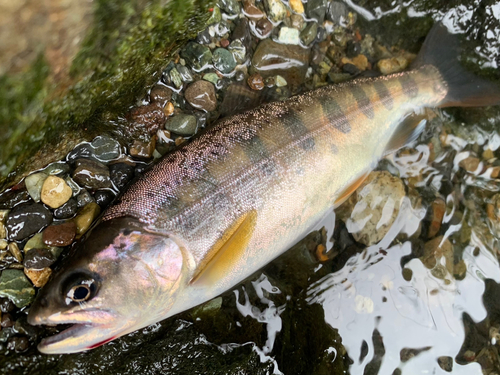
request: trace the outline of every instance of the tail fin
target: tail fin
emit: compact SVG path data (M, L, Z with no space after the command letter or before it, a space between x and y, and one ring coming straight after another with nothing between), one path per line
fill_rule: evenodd
M500 87L494 84L476 76L460 66L458 58L460 50L458 40L456 36L449 33L446 27L442 23L438 23L433 26L426 39L421 50L412 65L412 68L417 68L421 66L429 64L434 66L438 69L448 86L448 93L440 106L441 107L463 106L468 107L500 105Z

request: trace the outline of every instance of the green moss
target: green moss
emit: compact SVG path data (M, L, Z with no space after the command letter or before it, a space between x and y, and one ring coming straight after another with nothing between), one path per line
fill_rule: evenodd
M127 122L121 120L133 104L144 95L147 88L157 80L161 69L166 66L170 58L185 41L196 36L197 32L203 28L210 14L207 9L213 5L211 0L172 0L165 5L165 1L155 0L148 2L140 0L96 0L95 5L94 23L71 67L69 84L64 90L48 82L48 67L41 55L29 71L19 76L0 78L0 122L6 126L2 133L6 135L3 140L8 140L8 147L3 147L0 153L0 172L4 186L12 185L31 170L43 167L49 162L63 157L76 143L93 138L96 134L111 133L124 143L130 142L130 138L137 135L127 132Z

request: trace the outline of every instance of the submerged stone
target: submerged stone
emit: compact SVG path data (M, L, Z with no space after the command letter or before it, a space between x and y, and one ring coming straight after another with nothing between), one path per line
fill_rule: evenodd
M221 0L222 7L225 12L231 15L235 15L240 13L241 8L239 2L236 0Z
M196 117L191 115L185 114L179 114L172 117L166 122L165 129L180 135L186 136L190 136L195 134L197 129L197 122Z
M228 47L228 50L232 53L235 60L239 65L245 61L246 53L246 48L240 40L233 40Z
M70 245L75 237L76 233L76 226L74 222L69 221L62 224L52 225L46 228L43 232L43 241L46 245L51 246L66 246Z
M32 269L42 269L51 266L55 262L56 258L53 253L49 248L39 246L25 251L25 256L23 261L23 265L27 268Z
M265 4L268 11L268 16L270 20L276 23L285 19L287 12L287 10L285 6L281 1L282 0L265 0Z
M313 18L317 20L320 24L324 22L325 16L327 9L328 4L327 0L308 0L308 1L305 8L308 18Z
M91 144L94 149L95 156L102 161L107 161L112 160L118 158L121 154L120 148L120 144L114 139L110 137L106 136L99 136L93 139Z
M49 210L44 205L37 203L31 204L16 206L9 214L6 222L6 226L8 233L8 239L11 241L19 241L24 239L37 232L48 225L52 222L52 216Z
M101 210L98 204L93 201L82 208L78 214L73 220L76 225L76 232L78 237L84 234L90 227L93 221L99 214Z
M109 177L109 169L103 164L99 162L92 160L84 159L80 159L76 161L76 167L74 171L72 176L75 182L84 187L88 189L111 188L112 186Z
M307 24L307 25L304 29L300 34L300 38L302 42L304 45L308 45L312 43L315 39L317 35L318 25L316 22L311 22Z
M25 307L33 301L35 295L35 291L31 284L21 270L15 270L10 269L2 271L0 278L0 296L8 298L19 308Z
M206 111L211 111L215 110L217 106L217 102L214 85L206 80L200 80L193 83L186 89L185 94L185 98L194 108L199 109Z
M116 163L111 165L110 166L110 176L111 180L116 187L121 191L126 185L134 176L134 166L126 163Z
M76 198L78 208L81 208L90 203L95 201L91 194L88 191L84 189Z
M298 30L294 28L285 27L285 26L280 29L279 34L278 40L282 43L287 44L298 45L300 42L299 34L299 30Z
M44 286L47 282L51 276L52 272L51 268L47 267L39 270L37 269L31 269L25 268L24 271L25 275L30 279L34 286L40 288Z
M44 181L41 193L41 201L47 205L52 208L58 208L68 201L72 197L73 191L62 178L55 176L50 176Z
M191 66L195 71L199 71L203 70L208 67L212 60L212 54L209 48L194 42L189 42L186 46L181 52L181 56L185 59L187 64Z
M40 202L41 196L41 192L43 184L45 180L48 176L46 173L36 173L30 175L26 177L25 182L26 188L28 192L32 199L36 202Z
M106 207L112 202L115 197L115 196L112 191L103 189L95 192L94 197L96 201L96 202L101 208L105 208Z
M74 199L69 199L65 204L58 208L54 211L54 217L57 219L67 219L72 217L76 214L77 208L78 210L77 201Z
M213 60L214 67L222 73L227 74L232 72L236 66L236 62L231 52L226 49L222 48L217 48L213 53L212 62Z

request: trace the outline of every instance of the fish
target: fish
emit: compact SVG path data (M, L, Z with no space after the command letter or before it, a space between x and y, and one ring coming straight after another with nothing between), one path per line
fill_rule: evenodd
M416 139L425 126L429 109L457 106L487 106L500 104L500 87L463 70L458 61L459 44L441 23L437 23L431 30L409 71L375 78L362 78L338 85L327 86L278 102L270 103L223 119L188 144L165 156L128 187L121 197L105 211L99 222L77 246L38 294L28 313L28 322L33 325L73 324L70 328L42 340L38 346L40 352L50 354L79 352L92 349L117 338L201 304L230 289L277 257L306 235L325 215L342 202L359 186L381 158Z

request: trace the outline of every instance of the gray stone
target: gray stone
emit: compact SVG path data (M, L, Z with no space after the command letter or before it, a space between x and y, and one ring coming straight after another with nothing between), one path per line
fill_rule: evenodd
M191 66L195 71L200 71L206 69L212 61L212 54L209 48L194 42L189 42L186 46L181 52L181 56L185 59L187 64Z
M309 18L313 18L317 20L321 25L324 21L327 8L328 5L327 0L309 0L306 4L305 10L308 17Z
M26 188L28 192L32 199L36 202L40 202L41 196L41 192L43 184L48 175L44 173L35 173L26 177L25 182Z
M217 70L224 74L227 74L232 72L236 66L236 62L233 56L233 54L226 49L222 48L218 48L213 52L213 56L212 58L214 66Z
M197 121L195 116L184 114L179 114L174 116L169 119L165 125L165 129L180 135L186 136L190 136L195 134L197 129Z
M23 240L47 226L52 222L52 216L50 212L43 204L35 203L36 204L31 204L16 206L9 214L6 221L6 226L8 233L8 240L13 241L18 241Z
M349 11L347 7L343 2L338 1L334 1L329 4L327 16L329 19L338 25L345 27L348 25L348 17Z
M70 169L69 165L67 163L63 162L54 162L56 163L52 163L46 167L42 172L48 175L62 175L68 173L69 173Z
M97 136L92 142L91 144L94 150L95 157L102 161L107 161L117 159L121 154L120 146L119 142L112 138L107 136Z
M182 78L177 69L175 68L173 68L169 73L170 78L172 82L176 87L177 88L181 88L182 86Z
M246 53L246 48L240 40L233 40L228 47L228 50L232 53L235 60L239 65L245 61Z
M10 269L2 271L0 278L0 296L9 298L18 308L25 307L33 301L35 295L35 291L31 284L24 274L22 270L15 270Z
M284 44L289 44L296 45L300 44L299 31L297 29L284 26L280 29L278 38L279 42L280 42Z
M308 45L312 43L315 39L317 35L318 28L318 24L315 22L311 22L307 24L307 25L304 29L300 34L300 38L302 42L304 45Z
M222 8L224 11L230 15L235 15L240 13L241 7L238 1L236 0L221 0Z
M188 83L193 81L193 76L188 68L180 64L177 64L176 67L177 71L178 71L183 82L184 82Z

